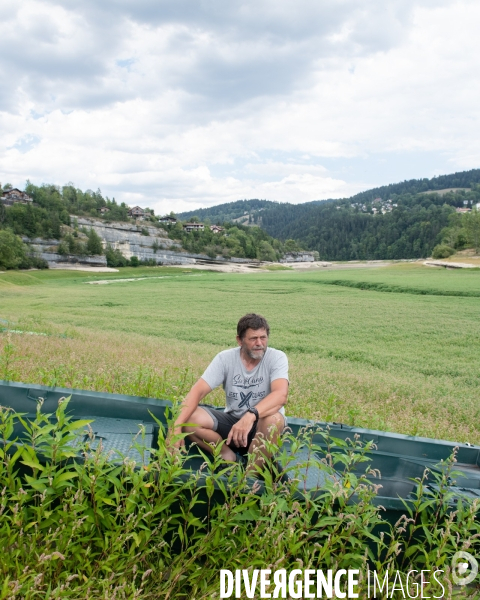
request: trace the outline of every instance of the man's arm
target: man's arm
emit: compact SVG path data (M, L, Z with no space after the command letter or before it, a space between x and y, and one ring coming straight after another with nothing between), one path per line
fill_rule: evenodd
M255 406L260 418L270 416L276 413L287 403L288 393L288 380L283 378L275 379L271 384L271 392L257 404ZM231 429L228 437L225 443L230 444L232 440L237 447L246 447L248 440L248 435L256 419L254 413L246 412L242 417Z
M279 411L287 402L289 386L288 379L280 378L271 382L271 392L255 406L259 414L259 418L260 418L272 415Z
M210 386L201 377L192 387L185 398L182 404L182 407L173 427L172 435L176 435L182 433L182 425L189 422L190 418L198 406L201 401L211 390ZM184 439L182 438L174 442L173 446L178 447L184 446Z

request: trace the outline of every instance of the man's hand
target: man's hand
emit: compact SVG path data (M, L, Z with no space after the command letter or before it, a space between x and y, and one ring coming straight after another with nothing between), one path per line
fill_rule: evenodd
M248 441L248 436L254 424L256 418L253 413L247 412L242 417L231 429L227 438L226 443L228 445L232 442L239 448L247 447Z
M197 408L199 403L211 390L210 386L202 379L200 378L193 386L187 395L184 401L180 412L175 422L171 431L169 430L167 438L167 447L173 450L176 450L185 448L185 443L184 436L178 437L182 432L182 425L189 422L191 416Z

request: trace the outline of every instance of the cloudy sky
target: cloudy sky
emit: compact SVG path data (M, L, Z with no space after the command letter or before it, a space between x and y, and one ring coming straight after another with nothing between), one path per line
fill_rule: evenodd
M127 204L154 207L157 213L186 210L246 198L260 198L293 203L344 196L378 185L480 167L480 2L473 0L27 0L16 3L0 1L0 181L23 189L27 177L35 184L73 182L77 187L94 189Z

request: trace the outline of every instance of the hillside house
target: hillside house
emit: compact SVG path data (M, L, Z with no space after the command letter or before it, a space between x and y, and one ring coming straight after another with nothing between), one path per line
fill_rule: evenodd
M202 223L184 223L183 228L186 232L199 231L204 231L204 224Z
M159 223L165 224L168 225L174 225L177 223L177 219L173 218L175 217L167 216L165 216L158 219Z
M135 207L129 209L128 212L128 216L137 219L143 219L145 216L145 211L140 207L139 206L135 206Z
M4 191L1 197L2 202L6 205L13 205L14 203L29 204L33 202L33 199L27 194L16 188L15 188Z
M469 208L458 208L457 206L456 211L458 213L466 213L471 212L471 209Z
M106 207L101 207L99 210L99 212L103 215L109 212L110 209Z
M210 228L211 231L216 234L224 232L224 228L217 225L211 225Z

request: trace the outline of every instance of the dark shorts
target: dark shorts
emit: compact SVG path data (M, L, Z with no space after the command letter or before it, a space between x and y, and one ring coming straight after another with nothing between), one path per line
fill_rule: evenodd
M204 405L199 406L209 413L213 420L214 424L213 430L220 434L223 439L227 439L231 429L240 419L228 413L216 409L210 406ZM232 442L227 446L240 455L245 455L248 453L248 449L256 433L256 423L254 423L251 430L248 435L247 447L238 447Z

